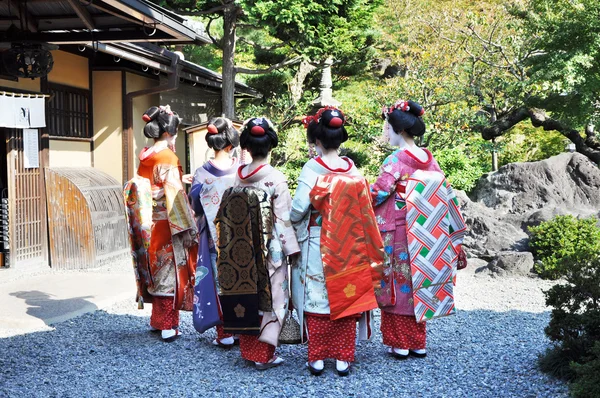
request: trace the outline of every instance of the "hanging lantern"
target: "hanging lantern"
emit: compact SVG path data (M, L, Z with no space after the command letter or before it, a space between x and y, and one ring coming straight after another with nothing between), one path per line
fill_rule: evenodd
M18 43L14 43L10 49L3 52L2 57L3 63L6 71L9 75L21 78L37 78L46 76L52 70L54 61L51 52L47 50L43 44Z

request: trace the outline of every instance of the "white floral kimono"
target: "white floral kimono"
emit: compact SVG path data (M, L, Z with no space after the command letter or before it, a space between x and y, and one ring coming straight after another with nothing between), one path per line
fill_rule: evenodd
M325 281L320 247L321 237L320 215L311 207L310 193L320 176L333 173L344 174L352 176L362 176L350 158L342 157L348 164L347 168L337 169L331 169L319 158L309 160L304 166L298 180L298 184L292 204L291 219L294 225L301 248L300 258L292 268L291 286L293 303L298 315L301 327L301 335L304 340L304 313L323 314L330 314L329 301ZM364 322L360 322L360 337L365 339L367 326ZM367 317L363 317L365 321Z
M287 315L289 298L288 267L286 256L298 253L300 249L290 219L291 199L286 178L280 171L267 164L261 166L248 175L243 175L245 166L241 166L238 170L236 181L236 186L250 186L264 190L269 196L272 203L274 225L272 231L272 236L269 242L267 265L269 273L272 293L273 313L262 313L261 333L259 337L259 341L276 346L283 323Z

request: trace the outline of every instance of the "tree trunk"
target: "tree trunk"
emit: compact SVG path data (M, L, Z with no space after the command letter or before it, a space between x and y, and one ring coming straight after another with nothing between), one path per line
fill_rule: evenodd
M491 139L492 143L492 171L498 171L498 152L497 150L495 137ZM491 117L490 121L493 125L497 120L497 113L495 109L491 112Z
M295 75L294 78L290 84L290 90L292 98L292 102L295 106L299 102L302 96L304 83L308 75L317 68L306 61L302 61L299 66L298 70Z
M235 118L235 80L236 74L235 65L236 35L236 29L238 9L234 1L228 3L223 16L223 27L224 33L223 37L222 82L222 111L223 115L229 118Z

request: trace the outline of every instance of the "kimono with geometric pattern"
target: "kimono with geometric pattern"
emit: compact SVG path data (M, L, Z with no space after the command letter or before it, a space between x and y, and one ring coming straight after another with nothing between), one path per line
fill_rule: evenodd
M417 316L417 321L431 320L433 307L428 307L429 312L422 307L423 301L415 295L415 291L431 284L436 277L445 278L451 270L450 282L455 274L456 264L456 255L460 249L465 225L457 205L455 196L450 186L445 179L442 171L430 152L424 149L429 158L422 162L408 150L400 148L387 157L382 165L380 174L375 183L370 186L378 226L383 239L386 259L384 265L383 278L380 289L375 292L382 310L393 314ZM424 208L431 209L428 199L415 197L407 202L407 193L417 194L411 184L416 180L410 178L424 172L439 182L439 193L442 197L440 214L449 222L444 216L450 216L455 229L452 233L449 228L439 228L435 233L435 239L430 238L427 244L432 245L439 240L440 248L454 232L451 251L445 253L446 262L445 266L438 265L439 269L429 269L429 282L425 282L418 270L418 263L421 259L415 254L417 249L415 242L417 224L412 223L407 224L407 211L419 212L415 202L420 200ZM442 302L445 316L454 312L452 286L446 278L443 283L436 280L436 286L444 286L442 290L437 292L441 298L432 296L429 304L438 307ZM428 218L429 214L418 214L419 221L424 222L423 218ZM409 235L413 248L412 253L409 246ZM438 252L433 251L430 256L437 256ZM423 255L429 254L423 249Z

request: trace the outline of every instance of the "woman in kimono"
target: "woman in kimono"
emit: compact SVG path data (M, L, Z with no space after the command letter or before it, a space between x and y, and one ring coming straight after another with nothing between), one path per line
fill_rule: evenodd
M152 302L152 312L150 322L151 328L161 331L162 339L168 342L172 341L181 334L179 330L179 311L192 302L192 289L193 272L187 265L187 259L190 255L189 250L195 243L197 232L191 209L182 184L182 169L175 153L175 143L180 120L177 114L173 113L169 106L149 108L142 117L145 122L144 135L153 141L153 146L143 148L139 156L140 161L137 178L150 183L147 187L151 192L151 201L146 208L150 209L148 222L150 233L147 250L147 271L149 275L145 275L146 284L138 285L140 299L145 296ZM140 273L145 273L146 269L142 269ZM142 194L138 187L138 194Z
M399 148L386 158L381 168L381 172L375 183L370 186L378 224L385 246L386 259L384 267L384 276L381 289L377 291L377 297L381 310L381 329L384 345L388 346L388 353L399 359L406 359L409 355L420 358L426 356L426 320L438 316L448 315L454 311L453 298L437 296L446 291L452 291L452 282L456 267L456 254L459 250L465 225L456 205L457 201L438 164L429 151L415 145L414 138L425 134L425 125L421 118L425 110L420 105L412 101L398 101L394 106L384 108L382 116L384 120L383 137L391 145ZM454 263L447 264L448 276L445 281L448 285L428 297L434 306L443 299L452 306L449 313L442 313L429 306L427 316L417 315L419 303L415 307L415 300L419 300L414 290L423 288L422 292L426 293L427 284L421 283L424 278L414 278L412 264L418 255L409 250L409 235L413 224L407 229L407 209L414 207L412 199L406 196L413 191L410 184L421 176L434 180L439 189L437 197L447 199L439 200L440 208L448 214L438 225L447 232L440 235L448 241L442 246L451 248L448 256ZM421 282L413 288L413 279ZM429 255L426 261L436 262ZM429 281L431 287L435 286L436 281Z
M234 127L230 119L217 117L209 121L205 138L209 148L213 149L215 153L214 159L210 160L196 170L190 192L190 200L198 222L199 240L199 253L196 274L196 280L193 319L196 330L201 333L216 325L217 337L212 343L223 348L231 348L235 342L234 337L230 334L224 332L217 299L218 283L216 265L217 254L215 244L217 237L214 221L219 208L224 191L234 185L239 162L237 158L231 156L232 150L239 146L239 133Z
M362 247L350 242L352 236L334 235L333 240L344 241L348 246L341 251L343 262L351 262L351 256L356 252L355 247L364 252L367 245L379 252L380 264L383 259L382 246L376 226L368 190L368 184L350 158L338 156L338 147L349 138L344 126L345 117L341 111L335 108L322 108L314 117L308 117L303 121L307 129L308 142L315 145L318 156L308 161L304 166L299 177L297 189L292 204L291 219L296 229L298 239L301 244L301 254L299 260L292 268L292 298L294 307L298 313L301 326L308 338L308 369L314 375L319 375L324 371L324 359L331 358L336 359L336 370L341 377L349 374L351 364L355 358L356 324L362 313L351 312L349 316L334 318L332 298L328 292L333 283L325 273L325 255L322 255L325 220L329 215L315 208L316 201L315 188L324 176L331 176L331 187L339 180L345 183L355 181L364 194L363 203L352 204L359 213L368 217L360 222L372 226ZM349 216L343 215L339 218L332 224L340 229L350 228L351 221ZM373 305L365 308L366 313L377 306L371 284L371 276L367 275L367 292L370 288ZM350 297L354 295L357 283L351 282L346 285L345 296ZM363 332L368 329L368 318L363 316L361 324L361 339L368 338ZM360 227L358 235L363 236L367 228ZM364 262L368 267L373 259ZM372 236L375 240L375 244L368 239ZM349 195L344 195L345 199L350 200Z
M262 291L267 294L266 300L269 304L269 310L260 310L254 334L247 333L241 328L239 334L240 351L242 358L254 362L257 369L262 370L281 365L284 361L283 358L275 356L275 351L282 326L287 314L289 297L288 278L288 262L286 256L295 256L300 252L294 230L290 221L291 197L285 176L268 163L268 157L271 151L278 143L277 133L269 120L265 118L251 118L245 124L241 132L240 140L241 148L247 150L252 157L252 163L238 167L235 185L237 189L246 189L263 194L263 202L270 210L266 214L262 213L262 221L266 220L270 225L261 224L260 234L268 233L264 241L265 247L266 285ZM222 253L222 244L229 244L228 240L219 238L219 254L218 267L221 267L221 258L242 257L243 252L229 253ZM219 268L219 280L221 284L221 293L232 278L228 269ZM242 302L233 309L240 320L247 314ZM222 216L226 201L225 196L217 220L222 223ZM222 301L224 318L230 308L225 308L226 301ZM255 248L258 237L253 236ZM228 330L227 317L224 327ZM221 295L223 300L229 297ZM241 284L236 278L236 285Z

